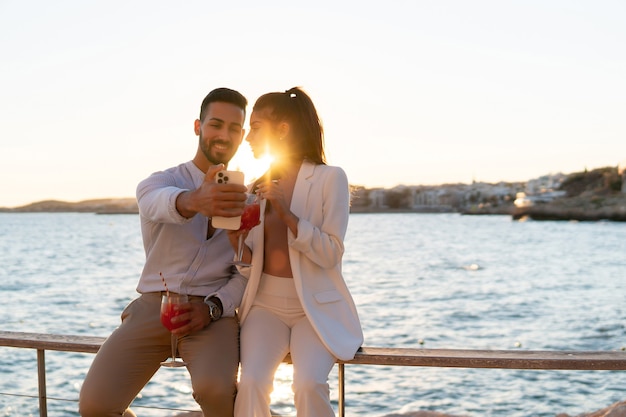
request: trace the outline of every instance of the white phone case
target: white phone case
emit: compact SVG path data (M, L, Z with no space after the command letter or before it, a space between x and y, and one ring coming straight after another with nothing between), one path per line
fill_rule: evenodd
M222 170L217 173L214 180L219 184L233 183L236 184L244 185L244 174L240 171L232 171ZM232 230L237 230L240 228L241 220L241 216L233 217L226 217L216 216L211 218L211 223L214 228L218 228Z

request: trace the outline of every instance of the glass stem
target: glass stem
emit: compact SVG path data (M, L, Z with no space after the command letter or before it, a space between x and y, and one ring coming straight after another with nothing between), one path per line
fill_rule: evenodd
M238 253L237 258L238 262L242 262L243 252L243 236L241 233L238 238Z
M172 361L173 363L176 359L177 347L177 343L178 339L176 335L172 333L171 334L171 338L172 356Z

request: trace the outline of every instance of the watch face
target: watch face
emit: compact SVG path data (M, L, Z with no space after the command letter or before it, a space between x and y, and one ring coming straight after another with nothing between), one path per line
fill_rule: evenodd
M211 303L210 305L209 303L209 314L212 319L215 320L219 319L221 315L219 309L215 304Z

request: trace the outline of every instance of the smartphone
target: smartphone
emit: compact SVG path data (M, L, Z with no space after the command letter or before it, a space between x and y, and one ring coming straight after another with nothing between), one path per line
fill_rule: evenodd
M224 170L217 172L215 179L216 183L221 184L228 184L228 183L244 185L244 173L240 171L231 171ZM240 228L241 220L241 216L233 217L226 217L216 216L211 218L211 223L214 228L218 228L232 230L237 230Z

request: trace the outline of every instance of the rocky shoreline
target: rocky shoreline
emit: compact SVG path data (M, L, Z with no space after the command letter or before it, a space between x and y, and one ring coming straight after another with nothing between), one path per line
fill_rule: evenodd
M550 203L518 208L514 209L512 213L513 219L520 220L527 218L534 220L560 220L583 221L614 221L621 222L626 221L626 194L621 194L606 196L598 196L596 195L588 197L583 196L557 199Z

